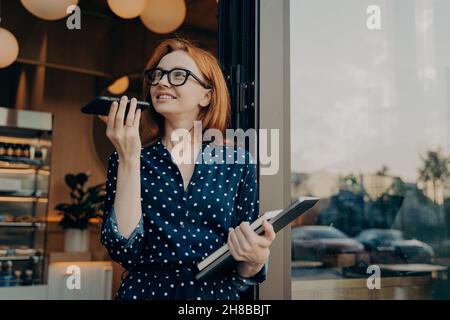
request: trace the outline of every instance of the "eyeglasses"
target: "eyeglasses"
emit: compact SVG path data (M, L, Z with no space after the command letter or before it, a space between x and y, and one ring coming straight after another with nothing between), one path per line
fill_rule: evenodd
M158 85L160 81L164 76L166 74L168 74L168 81L171 85L176 86L180 86L184 85L190 76L191 76L201 84L205 89L210 89L211 87L200 79L194 74L189 70L180 68L176 68L169 70L165 70L158 68L153 68L151 69L145 70L144 75L147 81L152 85Z

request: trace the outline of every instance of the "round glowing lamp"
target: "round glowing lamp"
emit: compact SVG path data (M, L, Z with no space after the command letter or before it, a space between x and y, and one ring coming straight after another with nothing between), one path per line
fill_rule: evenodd
M130 19L138 17L143 11L146 5L146 0L126 0L128 1L120 0L106 0L111 10L118 16L125 19Z
M143 11L140 15L140 19L147 28L153 32L160 34L166 34L174 31L180 27L184 21L186 16L186 5L185 0L147 0L147 3Z
M129 85L129 77L127 76L123 76L115 81L109 86L108 86L107 90L111 93L115 95L119 95L123 93L128 89Z
M79 0L21 0L22 5L31 13L37 17L46 20L57 20L63 18L67 16L67 8L72 5L77 5Z
M0 68L4 68L10 65L17 59L19 52L19 45L17 40L11 32L4 28L0 28Z

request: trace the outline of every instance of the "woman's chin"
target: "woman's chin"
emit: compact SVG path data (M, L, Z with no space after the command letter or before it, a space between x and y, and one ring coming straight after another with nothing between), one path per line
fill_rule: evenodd
M198 113L199 111L199 107L193 107L190 108L185 105L170 103L156 103L154 106L155 111L160 114L164 116L168 116L175 115L179 116L181 115L189 117L189 118L193 115Z
M173 104L166 102L159 103L161 102L159 102L154 105L155 109L158 113L176 112L179 111L177 106L176 106Z

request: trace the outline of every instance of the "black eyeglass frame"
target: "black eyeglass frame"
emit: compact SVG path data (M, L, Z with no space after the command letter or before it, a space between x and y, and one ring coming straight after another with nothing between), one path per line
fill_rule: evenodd
M192 72L190 70L182 68L174 68L170 70L166 70L159 68L152 68L144 71L144 76L148 83L152 86L158 85L159 83L166 74L168 75L168 81L171 85L176 86L181 86L185 84L190 76L191 76L201 85L206 89L211 89L212 87L204 82ZM173 84L171 81L170 73L179 70L186 72L186 76L184 80L181 84ZM158 70L162 72L161 78L159 80L156 84L153 84L149 79L149 74L157 70Z

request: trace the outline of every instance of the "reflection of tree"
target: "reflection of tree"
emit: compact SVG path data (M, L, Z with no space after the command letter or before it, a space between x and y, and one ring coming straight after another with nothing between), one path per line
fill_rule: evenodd
M393 195L405 196L408 189L407 185L405 184L401 178L397 177L395 177L393 182L386 192L387 193Z
M443 206L445 222L447 233L447 238L450 237L450 198L446 198L444 201Z
M402 230L406 235L425 240L438 240L443 237L439 230L446 228L450 231L450 199L445 200L444 210L446 219L446 225L439 225L434 214L440 208L413 183L406 183L400 178L393 178L393 182L385 192L375 199L368 197L364 187L354 175L349 175L341 179L340 188L336 194L329 198L329 206L321 211L316 223L320 225L332 225L350 236L354 236L365 229L376 228L393 228Z
M390 228L393 224L402 205L405 196L399 195L393 195L385 193L377 199L371 202L367 205L367 209L372 217L368 222L371 228L382 228L380 229Z
M365 178L366 184L364 184L364 177L351 174L341 178L338 192L329 198L329 206L321 211L316 223L322 225L332 225L350 236L354 236L365 229L376 228L393 228L402 230L406 235L427 241L436 241L440 244L445 235L450 236L450 198L445 198L442 205L438 204L437 198L439 186L443 186L447 179L450 178L449 159L442 155L441 150L428 151L426 156L422 157L423 165L420 169L419 181L432 184L433 197L428 197L426 193L418 187L416 183L405 183L401 178L388 176L388 166L384 166L375 174L385 181L392 181L390 186L384 191L375 188L383 188L383 183L378 184L376 179ZM383 191L379 196L371 189ZM369 196L367 190L371 191L373 198Z
M332 225L350 236L354 236L363 230L370 228L390 228L392 225L403 202L405 191L404 183L400 179L396 179L392 185L388 190L375 200L371 200L364 187L358 180L355 175L348 175L342 179L341 187L338 193L330 198L330 203L329 207L321 212L317 222L322 225Z
M450 159L446 158L441 152L443 151L439 148L435 151L428 151L425 158L421 156L421 158L423 161L423 167L419 169L419 178L418 180L423 182L426 184L431 181L433 189L433 202L436 206L438 204L437 197L438 196L437 189L438 185L442 187L445 180L450 177L450 172L448 166ZM438 225L441 225L440 212L441 208L437 208L436 213L437 221Z
M357 194L361 194L363 196L367 196L367 193L363 185L359 182L355 174L351 174L341 178L341 189L350 191Z
M425 158L421 156L421 158L423 161L423 167L419 169L419 181L426 183L430 181L432 182L433 190L433 201L436 205L437 201L437 186L438 184L442 185L445 180L450 177L450 172L448 166L450 160L441 154L441 150L440 148L435 151L428 151Z
M337 194L331 197L329 207L322 211L317 221L317 224L322 225L332 225L338 229L351 236L353 236L359 232L363 226L364 214L364 195L341 189Z
M383 165L381 169L376 172L376 175L379 176L387 176L388 174L389 168L385 165Z

